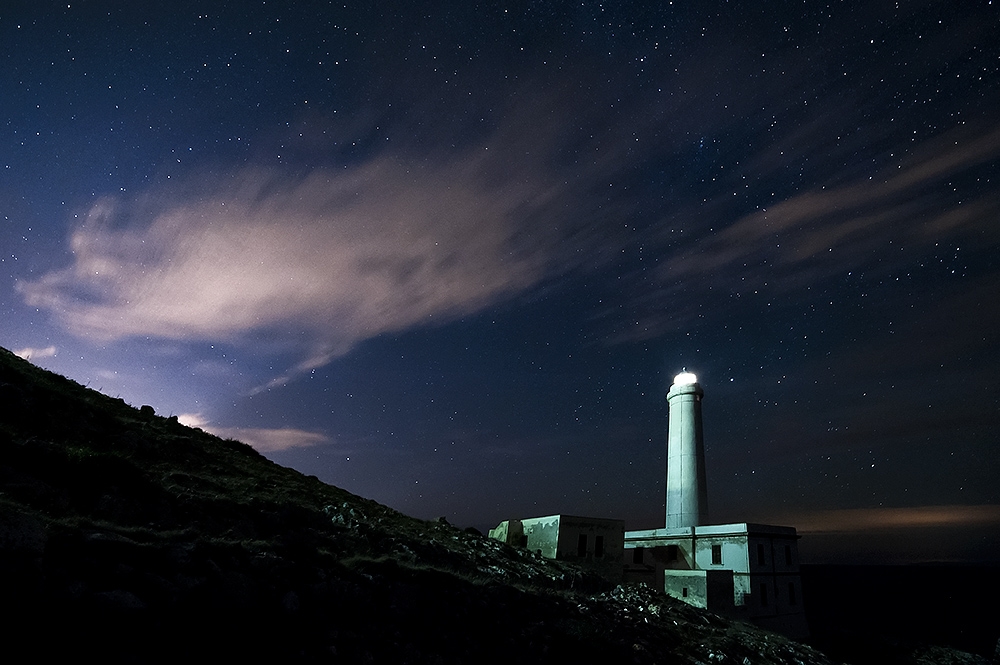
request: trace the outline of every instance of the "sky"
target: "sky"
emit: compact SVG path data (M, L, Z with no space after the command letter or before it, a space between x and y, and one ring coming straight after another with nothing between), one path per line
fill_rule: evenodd
M298 2L263 1L136 3L72 1L2 3L0 18L0 345L94 389L255 447L275 461L411 515L485 530L505 519L563 513L624 519L630 529L664 524L666 391L680 370L695 372L702 387L710 521L796 525L806 562L1000 561L1000 43L1000 5L991 1L825 2Z

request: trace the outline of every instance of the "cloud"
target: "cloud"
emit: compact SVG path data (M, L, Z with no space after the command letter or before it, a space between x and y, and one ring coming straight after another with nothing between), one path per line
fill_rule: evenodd
M984 195L971 200L953 202L942 197L941 181L1000 157L1000 129L980 132L963 128L928 141L904 160L872 178L837 186L806 191L768 208L744 217L700 243L692 251L673 260L666 269L673 278L696 274L710 274L731 266L742 265L759 256L771 256L778 265L794 267L833 250L838 267L844 264L843 250L855 257L885 243L891 234L900 239L924 240L966 228L986 228L1000 208L996 196Z
M28 347L15 351L14 354L26 360L39 359L53 357L57 354L57 350L55 346L49 346L42 348L36 348Z
M853 268L858 273L887 273L927 252L944 239L971 239L980 248L1000 244L995 220L1000 214L1000 197L986 185L988 178L977 178L977 170L1000 159L1000 128L960 127L914 147L908 155L872 176L856 177L847 181L814 187L721 226L714 222L709 232L665 253L652 279L643 274L646 286L629 304L634 313L627 319L620 317L617 305L601 315L625 321L610 338L613 342L653 338L704 318L706 312L723 312L730 317L739 297L766 289L768 293L790 293L806 285L817 284ZM724 195L703 206L679 210L664 227L661 243L671 245L671 233L686 221L706 219L724 220L732 208ZM697 223L688 224L697 233Z
M212 425L197 414L183 414L178 416L179 422L190 427L197 427L221 438L238 440L249 445L261 453L276 452L296 448L308 447L331 443L331 439L327 436L320 433L291 428L268 429L264 428L230 427L217 427Z
M286 367L260 387L271 387L347 353L360 341L413 328L442 324L523 294L547 278L583 264L592 267L617 256L623 203L608 200L608 178L620 174L636 157L623 149L604 149L619 129L587 133L563 120L571 109L580 117L608 112L602 104L582 111L574 94L527 86L492 128L453 137L440 127L421 140L335 166L263 168L249 166L189 174L134 198L106 197L92 204L69 234L72 264L16 285L27 304L50 312L70 333L104 343L131 338L238 344L259 354L282 354Z
M510 297L538 282L545 273L553 236L535 217L552 201L551 184L526 173L514 179L496 171L500 167L492 157L468 154L438 167L381 158L351 171L319 169L295 178L272 171L247 169L174 199L167 192L130 202L108 197L94 205L71 237L74 264L18 286L28 304L51 310L72 333L104 341L146 336L177 340L237 340L251 333L283 332L309 343L297 372L321 365L363 340L380 334L449 320Z

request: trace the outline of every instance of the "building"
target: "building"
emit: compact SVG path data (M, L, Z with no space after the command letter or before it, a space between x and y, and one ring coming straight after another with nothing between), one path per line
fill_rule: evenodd
M622 562L624 554L624 521L620 520L560 515L505 521L489 531L489 537L537 552L546 558L572 561L592 569L611 581L617 583L622 581L623 575Z
M663 589L667 594L696 606L749 619L761 626L795 637L808 635L803 606L796 531L793 527L745 523L708 525L701 404L704 393L693 374L684 372L676 376L667 396L669 408L666 503L666 524L664 528L625 532L625 581L642 581Z
M795 528L747 523L731 524L632 531L626 532L625 581L645 581L674 597L719 613L746 618L763 627L797 637L808 635L804 613L797 544L798 537Z

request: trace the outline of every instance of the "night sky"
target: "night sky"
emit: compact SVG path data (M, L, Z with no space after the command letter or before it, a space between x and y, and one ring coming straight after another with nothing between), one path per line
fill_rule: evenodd
M684 367L702 384L711 522L753 521L798 526L805 561L1000 560L1000 6L995 2L397 2L3 2L0 24L0 345L107 394L255 446L273 460L410 514L485 529L504 519L562 513L623 518L630 529L663 526L667 390Z

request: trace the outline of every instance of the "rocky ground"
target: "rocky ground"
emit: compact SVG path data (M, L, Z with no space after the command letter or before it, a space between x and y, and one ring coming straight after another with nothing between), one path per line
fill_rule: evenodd
M9 620L0 625L0 653L9 658L99 657L104 662L156 662L216 658L234 662L426 663L573 662L821 665L832 661L809 647L687 606L641 586L615 588L573 565L547 560L442 522L423 522L274 464L240 442L226 441L100 394L39 369L0 348L0 585Z

